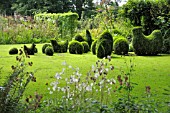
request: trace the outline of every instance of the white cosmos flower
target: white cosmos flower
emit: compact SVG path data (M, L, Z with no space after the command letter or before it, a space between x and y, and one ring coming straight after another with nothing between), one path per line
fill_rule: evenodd
M87 91L92 91L92 88L89 84L86 88Z
M61 79L61 77L59 73L56 73L55 78L57 79Z
M97 78L99 77L99 73L95 73L94 77Z
M53 92L51 91L48 93L53 94Z
M68 68L72 68L71 64L70 66L69 64Z

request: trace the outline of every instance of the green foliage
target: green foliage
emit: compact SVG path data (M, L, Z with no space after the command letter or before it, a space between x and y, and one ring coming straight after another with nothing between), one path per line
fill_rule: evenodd
M79 34L77 34L74 39L75 40L80 42L87 41Z
M86 30L86 37L89 47L91 47L92 41L92 37L90 32L88 31L90 30Z
M129 45L129 52L134 52L133 44L131 42Z
M138 55L156 55L161 52L161 49L163 45L163 40L162 35L160 30L154 30L149 36L145 36L142 32L142 28L140 27L135 27L133 30L133 42L134 52Z
M53 56L54 52L53 48L49 46L47 48L46 46L45 53L45 54L49 56Z
M9 51L10 56L11 55L16 54L18 54L18 49L16 48L11 48Z
M108 31L104 31L101 35L96 44L96 53L98 58L108 57L106 56L111 55L113 48L113 40L112 36Z
M82 44L81 43L81 42L76 41L72 41L70 42L69 43L69 53L74 54L83 54L83 50L84 52L83 48L84 49Z
M168 29L165 33L163 37L163 42L162 53L166 53L169 54L170 52L170 29Z
M76 27L77 27L77 23L78 15L77 13L67 12L69 13L57 13L59 14L53 13L43 13L37 14L34 16L35 20L39 20L38 21L40 20L48 22L47 21L54 23L55 21L56 26L58 29L58 34L60 34L60 38L66 38L66 37L69 38L66 40L71 40L70 37L68 37L67 36L68 35L72 37L74 36Z
M51 41L51 42L54 52L60 53L64 53L67 52L68 46L68 40L67 40L60 42L56 42L58 41L54 39L52 40Z
M128 54L129 49L129 45L127 39L125 38L118 38L114 43L114 50L115 54L122 55Z
M51 47L51 44L44 44L42 47L42 53L45 53L45 49L49 46Z
M125 38L126 37L119 35L117 35L113 37L113 39L114 43L117 39L121 38Z
M38 50L35 46L34 51L34 53L38 53Z
M95 54L96 56L96 46L97 40L96 40L94 41L93 41L91 46L91 50L94 56Z
M81 42L83 46L84 53L87 53L89 50L89 46L87 42L83 41L84 42Z
M0 89L0 112L3 113L11 113L11 112L15 113L19 112L18 108L22 105L20 101L24 98L22 98L24 93L27 86L31 81L36 82L36 79L33 72L30 72L26 71L26 69L28 66L32 66L34 64L31 62L26 62L25 59L26 61L25 57L26 57L30 58L28 56L24 54L23 50L20 49L19 52L19 56L16 56L16 60L18 64L14 65L11 66L12 70L11 74L9 76L5 82ZM21 65L18 65L19 64Z

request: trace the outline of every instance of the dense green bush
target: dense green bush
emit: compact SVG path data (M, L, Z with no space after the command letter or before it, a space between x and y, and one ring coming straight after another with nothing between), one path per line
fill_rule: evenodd
M160 30L154 30L150 35L146 36L142 33L142 28L140 27L135 27L133 30L133 42L134 52L138 55L156 55L161 52L162 47L163 43L163 40L162 35Z
M117 39L114 43L114 50L115 54L122 55L128 54L129 49L129 45L127 39L125 38L121 38Z
M18 54L18 49L16 48L11 48L9 51L10 56L11 55L16 54Z
M107 39L101 39L103 40L98 40L98 41L96 45L96 54L98 58L108 57L106 56L111 55L112 51L112 47L110 46L113 46L109 44Z
M96 53L98 58L107 57L109 55L111 55L113 48L113 37L112 36L108 31L104 31L98 40L96 44Z
M96 53L96 46L97 40L96 40L94 41L93 41L91 46L91 50L94 56Z
M86 53L90 50L89 47L88 43L84 41L82 42L81 42L83 46L84 53Z
M54 39L52 40L51 41L51 42L54 52L60 53L64 53L67 52L68 46L68 40L60 42L56 42L58 41Z
M117 39L121 38L124 38L124 36L120 35L116 35L118 36L114 36L113 39L113 44Z
M35 46L34 51L34 53L38 53L38 50Z
M85 39L79 34L77 34L74 39L75 40L81 42L85 41Z
M72 54L83 54L83 50L84 52L83 48L84 49L82 44L80 43L82 42L75 41L71 41L69 44L69 52Z
M90 32L88 31L90 30L86 30L86 36L89 47L91 47L92 41L92 37Z
M165 33L163 37L163 42L162 53L170 54L170 29L168 29Z
M134 49L132 43L130 43L129 46L129 52L134 52Z
M42 53L45 53L45 49L50 46L51 48L51 44L44 44L42 47Z
M47 48L46 46L45 53L45 54L49 56L53 56L54 52L53 48L49 46Z

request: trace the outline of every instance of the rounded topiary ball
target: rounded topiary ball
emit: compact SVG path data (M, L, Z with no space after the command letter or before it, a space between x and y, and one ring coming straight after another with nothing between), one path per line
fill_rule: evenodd
M117 39L114 43L114 50L115 54L122 55L128 54L129 49L129 45L127 39L125 38L121 38Z
M97 40L96 40L94 41L93 41L91 46L91 50L94 56L96 53L96 46Z
M79 35L76 35L74 39L77 41L82 42L86 40L82 37L82 36L78 34Z
M47 48L46 46L45 53L45 54L49 56L53 56L54 52L53 48L48 46Z
M48 47L51 47L51 44L44 44L42 47L42 53L45 53L45 49Z
M75 41L71 41L69 44L69 53L74 54L83 54L84 49L82 44L80 43L82 42Z
M11 55L16 54L18 54L18 49L16 48L11 48L9 51L10 56Z
M87 42L83 41L84 42L81 42L83 46L84 53L87 53L89 50L89 46Z

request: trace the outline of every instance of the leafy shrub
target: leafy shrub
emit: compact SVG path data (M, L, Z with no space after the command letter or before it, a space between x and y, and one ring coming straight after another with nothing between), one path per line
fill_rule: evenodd
M146 36L142 33L142 28L140 27L135 27L133 30L133 39L132 44L133 42L134 52L138 55L156 55L161 52L161 49L163 45L163 40L162 35L160 30L154 30L150 35Z
M53 48L49 46L45 49L45 54L49 56L53 56L54 52Z
M96 53L96 46L97 40L96 40L94 41L93 41L91 46L91 50L94 56Z
M55 52L59 53L63 53L67 52L68 46L68 40L61 42L57 42L57 40L53 39L55 40L51 40L51 43L53 47L54 51Z
M36 46L33 42L31 46L32 47L26 47L28 46L24 45L24 51L26 55L34 55Z
M170 29L168 29L165 33L163 37L163 42L162 53L166 53L169 54L170 52Z
M18 54L18 49L16 48L11 48L9 51L10 56L11 55L16 54Z
M72 54L83 54L84 49L83 51L83 44L82 46L81 42L75 41L71 41L69 44L69 52Z
M114 43L117 39L121 38L124 38L124 36L118 35L113 37L113 41Z
M92 38L90 33L89 30L86 30L86 36L89 47L91 47L92 42Z
M115 54L122 55L123 55L127 54L129 50L129 46L128 42L126 38L121 38L117 39L114 43L114 50Z
M38 53L38 50L35 46L34 51L34 53Z
M74 39L75 40L81 42L85 41L85 40L81 35L77 34Z
M84 53L87 53L89 50L89 46L87 42L83 41L84 42L81 42L83 46Z
M48 47L51 47L51 44L44 44L42 47L42 53L45 53L45 49Z
M130 43L129 46L129 52L134 52L134 49L132 43Z
M106 56L111 55L113 48L113 39L111 34L107 31L105 31L105 33L104 31L98 40L96 44L96 53L98 58L108 57Z

